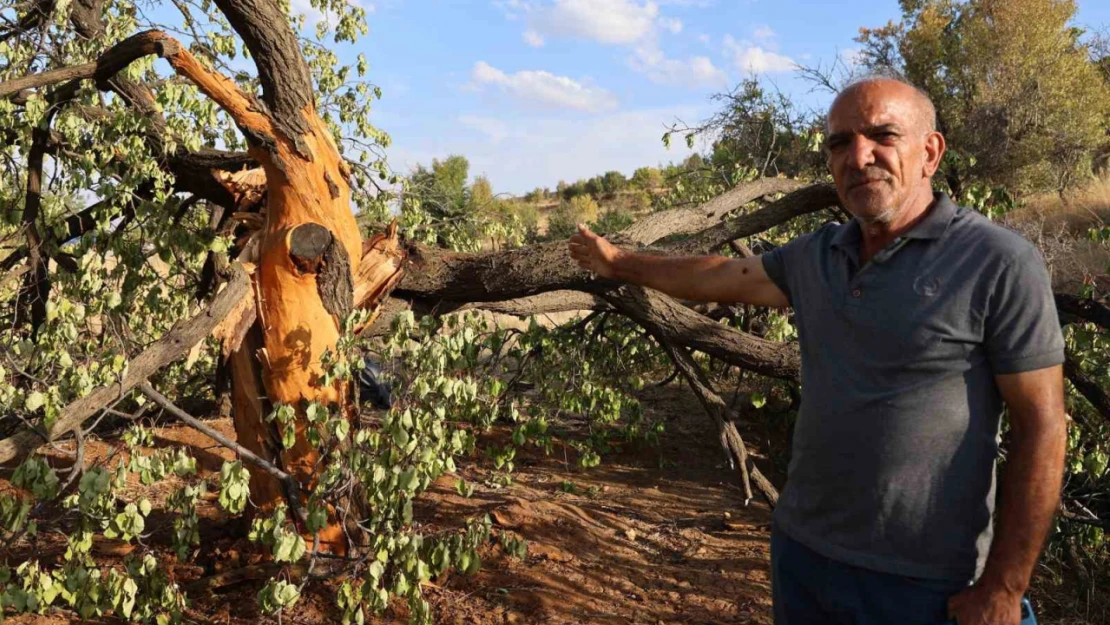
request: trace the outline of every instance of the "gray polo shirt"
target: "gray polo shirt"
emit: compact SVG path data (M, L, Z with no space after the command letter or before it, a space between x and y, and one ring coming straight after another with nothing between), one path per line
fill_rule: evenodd
M1023 238L954 203L939 193L923 221L859 268L860 224L829 225L762 256L765 269L795 309L802 359L802 401L795 428L788 480L774 514L775 524L791 538L832 559L869 569L916 577L968 581L980 575L991 543L999 428L1003 404L993 376L1043 368L1064 362L1064 345L1047 272L1038 250Z

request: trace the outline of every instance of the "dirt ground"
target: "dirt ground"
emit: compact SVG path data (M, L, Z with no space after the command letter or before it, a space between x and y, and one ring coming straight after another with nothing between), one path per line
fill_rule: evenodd
M461 474L477 488L470 499L455 493L455 476L445 476L419 499L415 518L428 529L461 525L467 517L489 513L496 529L512 531L527 540L528 554L523 561L490 547L476 575L447 574L424 590L439 623L489 625L507 623L690 624L771 623L768 554L770 511L760 500L744 507L742 493L699 405L684 387L676 384L649 392L642 398L647 412L665 419L666 431L658 448L627 449L604 457L602 466L580 470L558 444L550 457L535 449L518 452L511 486L497 487L484 483L491 473L478 462L462 462ZM172 519L158 509L175 484L170 480L149 488L133 482L127 495L145 496L155 503L144 542L169 569L180 587L257 562L241 524L225 520L212 495L200 507L202 544L193 562L179 564L168 543ZM261 581L248 580L221 588L214 594L194 593L187 616L190 622L235 624L277 621L258 615L255 597ZM186 444L197 458L202 475L217 473L227 452L196 432L179 426L155 429L156 445ZM331 587L320 585L283 616L282 623L338 623ZM135 547L107 541L93 547L99 562L111 566ZM45 535L31 549L44 564L58 560L66 545ZM86 452L94 458L126 455L122 446L91 441ZM41 624L71 622L64 613L9 618L7 622ZM400 604L374 623L404 623L405 608ZM230 421L208 421L227 434L233 433Z

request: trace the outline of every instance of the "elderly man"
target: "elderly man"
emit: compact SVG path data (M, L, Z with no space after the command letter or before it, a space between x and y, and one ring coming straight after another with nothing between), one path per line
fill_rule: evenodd
M935 130L935 110L925 94L905 83L883 77L855 82L838 95L828 113L827 157L841 203L855 218L844 225L831 224L760 257L740 259L717 257L670 258L621 251L581 225L568 246L577 263L601 276L647 286L679 298L795 308L802 358L802 395L787 482L774 516L771 544L775 622L781 625L840 623L926 625L954 619L961 625L1018 625L1022 600L1058 503L1066 441L1062 372L1064 346L1046 269L1037 250L1025 240L933 191L931 181L945 150L945 138ZM996 501L995 465L1003 401L1009 409L1011 442Z

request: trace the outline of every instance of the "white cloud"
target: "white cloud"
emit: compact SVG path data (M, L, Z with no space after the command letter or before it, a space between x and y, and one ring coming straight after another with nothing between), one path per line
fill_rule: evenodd
M529 30L524 31L523 36L525 43L532 47L542 47L545 42L542 36L534 30L529 29Z
M631 51L628 61L629 66L660 84L696 87L708 85L719 86L726 81L724 72L717 68L708 57L698 56L683 60L667 58L658 41L663 33L680 34L685 24L677 18L660 15L659 7L655 0L556 0L552 3L543 5L525 0L500 0L494 3L512 17L518 11L528 14L529 27L523 34L524 42L537 48L553 38L574 38L590 40L601 44L627 46Z
M710 45L711 39L708 34L702 34L698 36L698 41L706 45Z
M637 48L629 61L630 67L644 74L655 83L671 86L699 87L706 86L722 86L728 81L725 73L714 65L708 57L700 56L691 57L685 60L670 59L655 45L645 45Z
M782 55L747 41L737 41L730 35L726 35L724 42L725 51L731 58L736 68L742 72L752 74L778 73L792 71L798 66L790 57Z
M520 98L551 107L594 112L612 109L617 106L616 98L612 93L602 88L589 86L568 77L555 75L545 71L535 70L523 70L510 75L482 61L478 61L472 69L473 88L479 89L485 86L495 86Z
M499 119L474 115L460 115L458 120L462 125L475 130L487 137L489 141L495 144L500 142L509 136L510 131L506 123Z
M535 12L532 22L538 32L551 36L563 36L584 38L607 44L630 44L642 40L653 32L659 7L651 1L641 4L633 0L556 0L554 5Z
M629 175L638 167L681 161L693 152L681 141L673 141L670 150L662 145L661 137L668 124L679 118L690 121L703 118L707 113L706 107L700 104L695 106L678 106L671 108L604 113L585 120L557 119L538 117L498 120L480 117L469 118L468 127L479 130L480 137L469 132L455 136L424 137L418 144L406 144L405 137L394 133L395 144L389 149L389 163L400 172L452 153L465 154L471 165L471 172L484 174L489 178L495 192L523 193L539 186L553 189L560 179L569 181L594 176L609 170L617 170Z
M682 33L683 27L683 23L681 20L674 18L668 18L662 17L657 21L660 27L674 34Z
M753 33L753 38L762 42L772 42L776 36L775 31L765 24L761 26L757 27Z
M503 11L507 19L512 20L516 20L520 18L522 14L530 12L534 7L533 3L525 0L494 0L493 5Z

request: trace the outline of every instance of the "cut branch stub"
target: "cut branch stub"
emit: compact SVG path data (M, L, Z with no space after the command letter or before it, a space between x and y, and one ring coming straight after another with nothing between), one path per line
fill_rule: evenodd
M290 236L290 256L296 269L302 274L317 274L325 252L333 243L333 236L325 227L314 223L308 223L294 228Z

